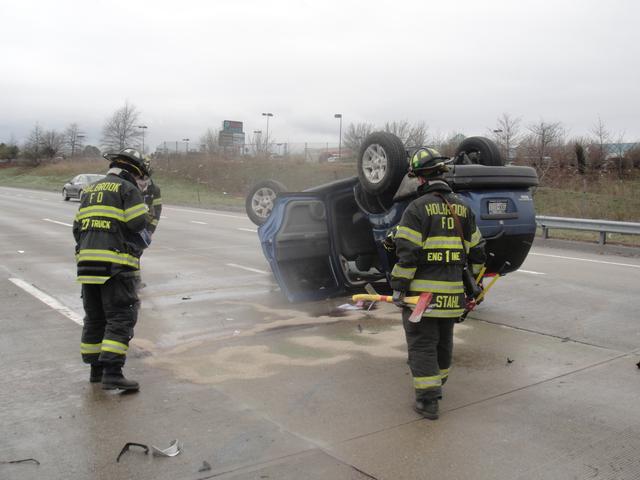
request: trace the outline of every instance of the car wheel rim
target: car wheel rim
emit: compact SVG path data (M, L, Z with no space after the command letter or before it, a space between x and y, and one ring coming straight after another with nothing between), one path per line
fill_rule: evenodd
M277 193L273 189L264 187L257 190L252 197L252 209L255 214L261 218L267 219L273 209L274 203Z
M362 158L362 173L367 181L372 184L378 184L383 180L387 172L388 164L388 158L385 150L380 144L371 144L364 152Z

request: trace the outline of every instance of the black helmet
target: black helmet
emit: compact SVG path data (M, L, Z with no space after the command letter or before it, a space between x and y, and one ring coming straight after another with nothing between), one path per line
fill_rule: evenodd
M141 177L149 174L148 173L142 154L138 150L131 148L125 148L116 153L105 153L103 157L113 163L120 164L124 164L123 167L129 166L133 167L133 173L138 175Z
M420 147L413 155L410 161L409 170L409 176L415 177L416 176L436 176L449 170L447 164L453 160L441 154L435 148Z

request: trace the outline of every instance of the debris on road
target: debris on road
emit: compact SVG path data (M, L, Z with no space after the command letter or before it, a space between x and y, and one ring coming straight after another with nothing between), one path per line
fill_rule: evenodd
M639 361L636 365L638 368L639 370L640 368L640 363Z
M37 465L41 465L39 461L33 458L29 458L25 459L7 461L0 461L0 464L14 464L29 463L33 463Z
M189 300L192 298L188 296L184 296L183 298L182 296L182 300Z
M149 449L149 447L143 444L132 442L127 442L121 450L117 457L116 462L120 462L119 461L122 455L128 451L129 451L130 447L134 447L133 446L142 448L144 451L145 455L148 455Z
M172 440L168 448L162 449L158 447L152 445L153 454L154 456L173 457L178 455L182 450L182 443L177 440Z
M203 463L198 472L202 472L209 471L213 468L211 466L207 461L203 461Z
M347 311L358 310L362 310L362 306L360 305L355 305L346 303L337 307L337 309Z
M514 362L514 360L508 357L507 358L507 365L508 365Z

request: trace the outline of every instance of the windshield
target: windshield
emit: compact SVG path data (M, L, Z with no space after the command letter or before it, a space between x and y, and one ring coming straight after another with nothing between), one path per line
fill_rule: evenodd
M92 183L100 180L106 177L104 176L106 175L98 174L89 174L91 175L86 175L86 179L87 183Z

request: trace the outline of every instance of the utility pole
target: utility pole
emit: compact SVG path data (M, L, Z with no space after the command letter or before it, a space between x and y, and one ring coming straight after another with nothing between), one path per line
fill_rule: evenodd
M144 144L145 131L148 127L145 125L137 125L136 128L138 128L142 130L142 153L144 156L145 152L145 142Z
M266 116L267 118L266 131L266 141L265 139L266 146L266 150L268 154L269 146L269 118L274 116L273 113L268 112L266 113L262 113L262 116Z
M340 120L339 133L339 148L338 157L340 161L342 160L341 155L341 141L342 121L342 114L340 113L336 113L334 116L334 118L338 118Z

